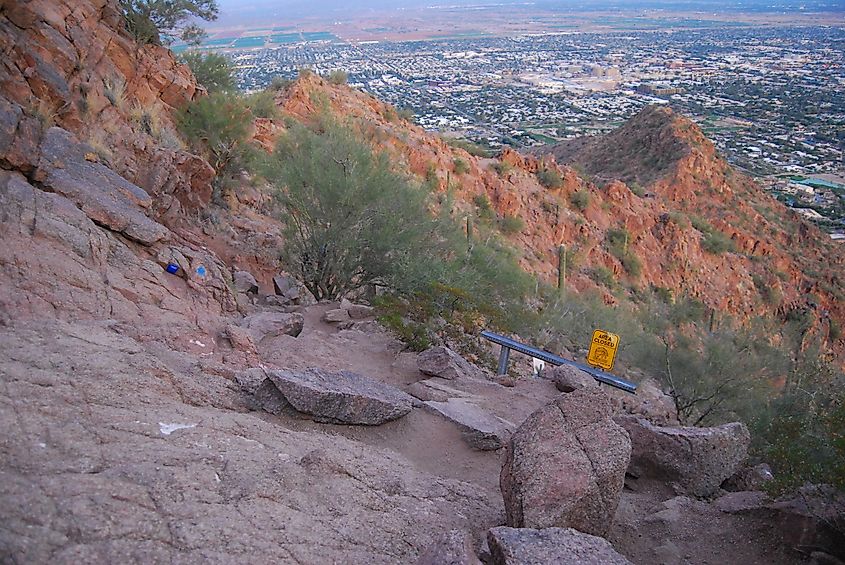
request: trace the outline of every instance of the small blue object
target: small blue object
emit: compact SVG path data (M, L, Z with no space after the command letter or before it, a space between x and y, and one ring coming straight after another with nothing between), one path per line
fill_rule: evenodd
M166 271L170 274L176 274L179 270L179 269L178 265L171 263L169 263L166 268Z
M205 277L207 273L207 271L205 267L201 265L196 269L196 273L201 277Z

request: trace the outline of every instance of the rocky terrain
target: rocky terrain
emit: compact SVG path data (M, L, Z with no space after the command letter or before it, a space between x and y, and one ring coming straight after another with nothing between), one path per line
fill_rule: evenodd
M375 322L372 309L362 303L315 303L302 286L280 270L276 251L282 244L278 222L263 214L261 192L245 189L225 209L210 205L213 168L181 145L173 129L171 110L205 93L167 49L131 43L114 0L13 0L0 5L0 316L0 418L6 431L0 443L0 559L12 563L210 562L307 563L791 563L841 550L839 535L816 503L818 492L773 502L760 489L767 475L747 464L748 432L740 423L717 428L680 428L660 387L644 380L636 397L599 387L589 377L558 370L503 385L446 347L413 354ZM563 238L583 234L585 256L613 263L598 243L618 210L626 209L637 249L657 248L657 203L643 203L620 182L601 189L563 166L563 195L579 186L596 194L580 225L572 211L559 206L556 225L541 205L554 195L532 177L540 161L510 153L502 157L515 167L503 177L487 168L492 162L470 156L404 122L387 119L387 107L360 93L310 77L279 93L277 101L287 115L306 120L317 111L316 90L342 115L371 122L373 136L413 171L424 175L432 161L443 186L458 176L463 208L483 191L501 213L520 213L532 223L513 243L549 251ZM705 298L734 297L728 308L744 308L743 295L699 284ZM255 138L268 144L284 125L259 120ZM522 265L544 275L551 273L547 256L523 257ZM447 173L459 154L471 167L465 175ZM522 373L529 372L529 359L514 359ZM644 269L644 277L660 277L657 266ZM574 287L593 284L581 275ZM737 274L747 259L735 258Z

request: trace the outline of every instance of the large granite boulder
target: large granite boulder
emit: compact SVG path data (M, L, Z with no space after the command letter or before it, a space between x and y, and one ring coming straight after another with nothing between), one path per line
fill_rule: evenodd
M267 379L260 394L268 394L267 387L271 384L280 394L274 401L284 400L296 411L307 414L315 421L328 423L343 424L376 425L400 418L410 412L415 402L414 398L391 386L350 371L331 372L320 368L311 368L301 371L267 370Z
M432 543L418 559L415 565L482 565L474 550L472 540L468 533L460 530L451 530Z
M481 375L481 371L458 354L449 348L444 346L435 346L421 353L418 357L418 367L421 372L425 374L442 378L452 380L462 377L470 377L479 378Z
M493 565L630 565L630 561L615 551L609 542L603 538L583 533L570 528L555 528L541 529L498 527L489 530L487 536Z
M612 421L613 409L611 400L601 390L584 388L556 398L554 402L534 412L517 430L511 439L500 477L500 484L504 499L508 526L524 528L572 527L586 533L604 535L612 522L618 503L631 453L631 445L627 432Z
M254 343L258 344L266 338L271 338L283 335L288 335L296 337L301 333L304 326L304 318L302 314L296 313L268 312L262 312L245 317L239 325L249 330L252 335Z
M629 432L633 449L631 460L631 472L638 477L649 477L678 483L690 495L703 497L714 494L725 479L732 476L745 461L750 440L749 431L743 423L731 423L720 426L707 428L685 427L666 427L653 425L646 420L635 416L619 416L615 420Z

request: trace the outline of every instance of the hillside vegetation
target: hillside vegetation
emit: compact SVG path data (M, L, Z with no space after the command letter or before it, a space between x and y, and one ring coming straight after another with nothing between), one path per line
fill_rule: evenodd
M640 258L647 242L642 219L614 219L616 209L642 214L650 204L618 181L638 183L671 202L679 190L689 194L674 211L658 218L649 236L671 247L692 230L700 235L700 256L681 251L687 273L736 267L741 262L754 272L771 270L777 250L738 254L731 202L748 194L750 203L764 201L749 181L736 178L694 126L661 110L648 110L625 126L618 137L649 136L638 143L666 161L656 164L648 154L626 160L624 153L633 144L608 142L614 153L603 157L581 157L584 173L610 184L601 187L548 160L544 165L507 153L488 167L477 157L443 143L393 115L389 108L345 86L308 74L273 94L287 125L274 138L274 150L260 159L267 164L248 168L249 175L265 179L274 193L276 215L286 227L282 259L318 299L335 298L376 286L387 291L378 301L385 322L417 350L445 340L484 364L493 362L475 337L485 326L513 334L554 351L583 352L594 327L622 334L621 368L625 373L656 376L669 390L682 423L704 426L739 419L753 427L757 455L778 465L779 488L792 488L809 479L843 485L836 462L844 455L836 428L843 420L842 378L824 353L837 343L829 324L804 305L784 306L790 291L775 275L754 275L755 318L735 317L707 302L712 293L700 272L692 285L684 275L680 289L660 286L664 276ZM536 236L519 236L527 227L522 215L539 197L542 215L549 193L573 187L574 212L587 215L568 247L566 288L558 288L542 274L556 263L545 259L538 273L523 254L557 228L533 221L527 226ZM720 226L735 233L733 238L693 212L688 201L707 201L704 213L721 215ZM703 181L678 177L679 160L692 154ZM529 182L538 187L518 196L525 204L507 205L503 190L525 191ZM604 241L592 241L594 226L606 226ZM700 192L698 182L721 184L711 193ZM608 270L606 258L596 266L597 252L617 263ZM601 163L629 163L624 171ZM470 199L472 185L483 189ZM828 302L837 316L842 306ZM498 202L498 209L491 208L489 194ZM552 211L563 218L559 202ZM519 178L527 170L538 174Z

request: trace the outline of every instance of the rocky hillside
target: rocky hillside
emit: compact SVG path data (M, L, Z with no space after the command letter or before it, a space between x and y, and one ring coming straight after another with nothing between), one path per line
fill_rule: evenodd
M601 388L586 374L562 367L532 379L529 359L512 360L521 379L498 379L443 346L412 354L377 323L371 306L347 302L317 304L299 282L281 272L277 252L283 245L279 223L263 214L267 196L245 182L226 208L210 203L214 171L204 159L187 151L172 126L174 110L205 93L165 48L135 45L127 35L115 0L12 0L0 4L0 313L0 421L6 431L0 443L0 561L16 563L465 563L469 564L681 562L797 563L811 551L822 561L843 548L834 493L821 488L776 501L760 490L772 473L748 459L749 432L740 422L712 428L680 428L671 400L650 379L643 379L636 396ZM618 258L603 246L607 231L625 219L632 249L662 257L658 200L637 196L618 180L602 188L567 167L508 152L499 160L475 158L397 118L391 109L359 92L310 76L279 92L277 102L287 116L307 121L327 108L360 126L374 144L391 152L396 164L457 195L454 214L475 214L476 196L486 194L498 214L525 217L527 229L507 237L524 253L521 264L546 277L553 272L549 257L561 240L577 246L584 259L618 269ZM264 119L255 122L254 139L268 147L285 123ZM546 190L535 178L541 166L559 170L562 186ZM754 265L750 258L731 253L712 261L712 276L729 265ZM592 195L584 212L568 209L567 198L580 189ZM689 272L707 300L722 298ZM677 227L693 250L702 235ZM581 272L572 283L582 290L595 284ZM645 265L642 280L661 276L656 266Z
M390 151L399 170L409 170L421 179L435 179L436 191L454 194L454 217L471 216L479 223L479 197L486 197L498 218L522 217L525 226L517 233L503 236L520 252L520 265L552 284L557 281L558 245L566 244L570 257L568 287L581 291L598 288L607 303L618 302L618 283L636 288L655 288L698 299L717 312L748 320L762 315L789 316L792 311L812 313L816 321L813 331L829 349L842 353L845 342L831 330L830 318L841 327L845 321L845 259L828 237L763 192L751 179L730 168L695 124L665 108L649 107L607 137L582 139L538 152L539 156L523 155L507 150L496 159L476 157L397 117L395 110L365 94L309 74L276 98L286 115L308 120L326 109L358 124L375 146ZM560 182L547 188L538 176L538 171L554 171ZM612 277L595 276L603 270Z

